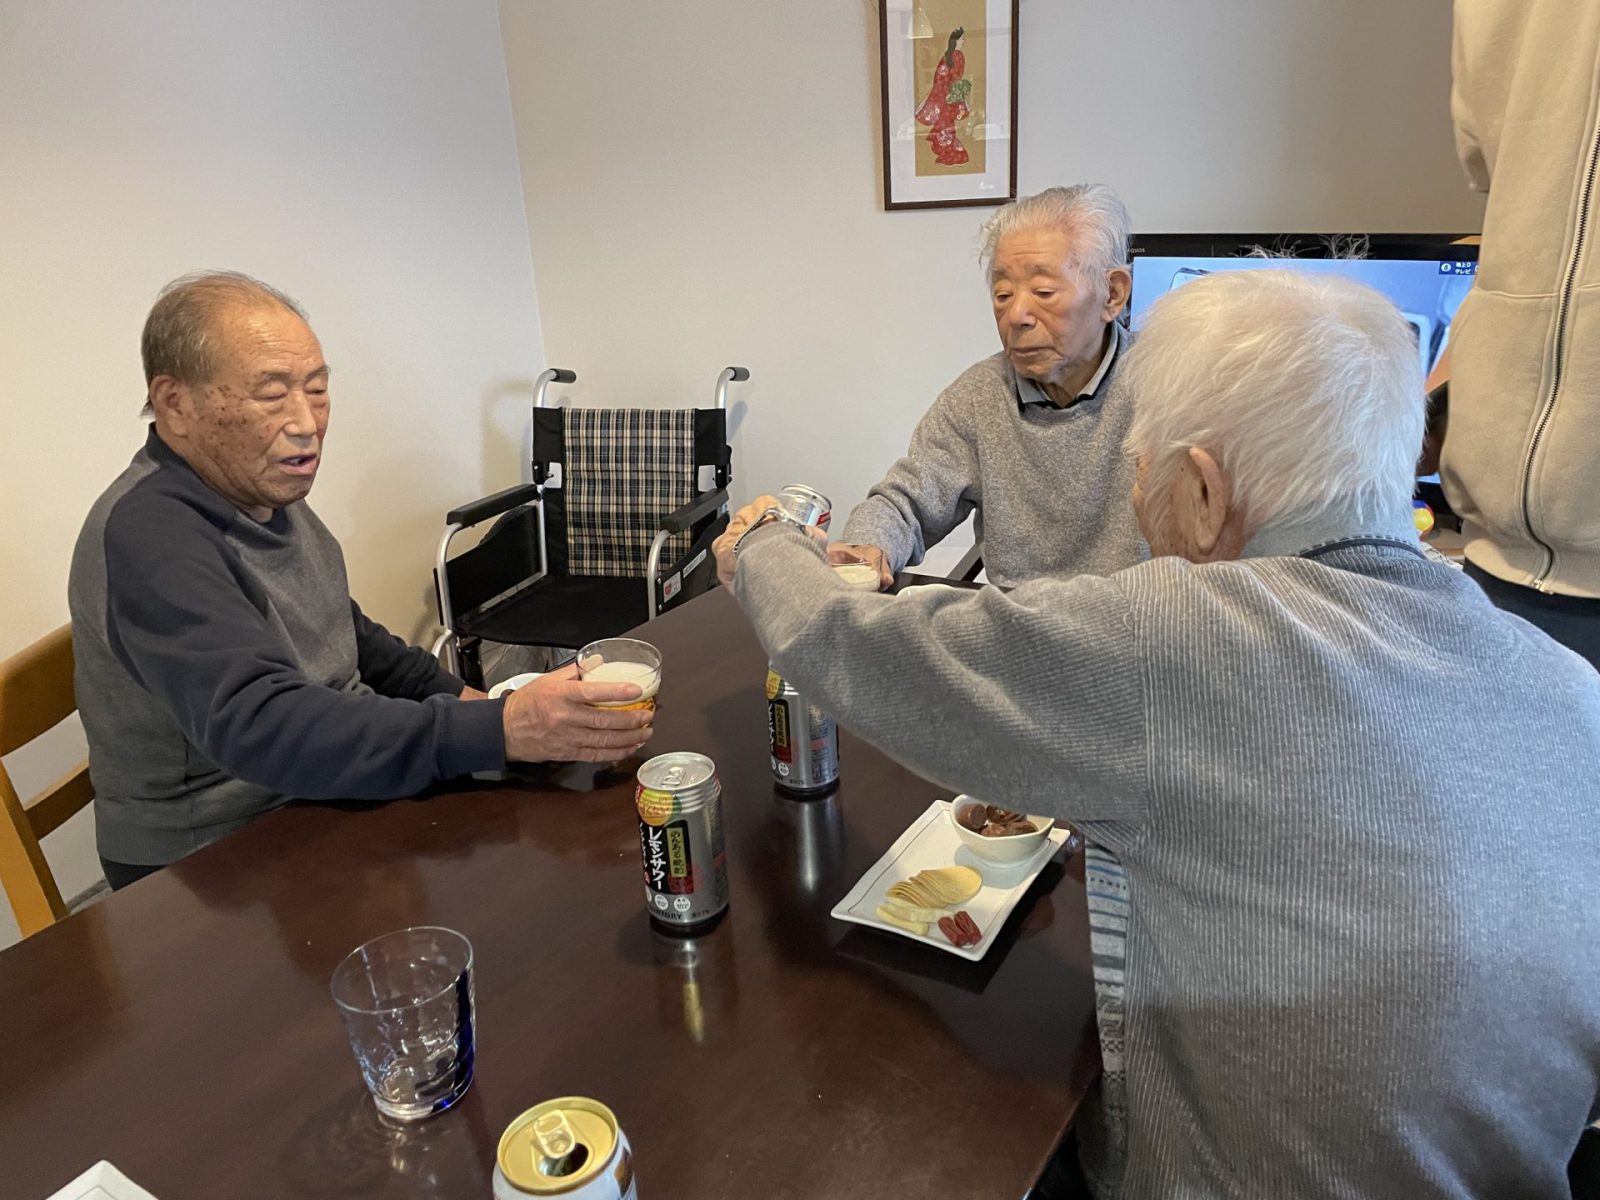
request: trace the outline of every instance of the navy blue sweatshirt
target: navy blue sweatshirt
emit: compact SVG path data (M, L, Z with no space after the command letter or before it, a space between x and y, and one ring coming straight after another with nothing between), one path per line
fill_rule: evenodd
M74 551L69 589L78 703L89 744L99 851L103 858L136 865L166 864L291 798L384 798L412 794L436 780L504 766L501 701L460 702L461 681L366 617L351 598L339 543L302 500L259 522L238 510L163 443L152 426L145 446L90 511Z

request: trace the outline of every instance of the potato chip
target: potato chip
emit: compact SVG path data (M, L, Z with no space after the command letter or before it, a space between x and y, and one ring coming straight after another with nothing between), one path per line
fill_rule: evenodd
M975 897L983 886L982 876L973 868L962 866L953 866L940 869L933 873L940 877L950 896L948 904L963 903Z
M890 898L903 900L920 907L946 908L953 904L970 900L982 888L982 878L977 871L962 865L922 871L910 879L893 885L888 891Z
M923 931L952 905L970 900L982 887L982 876L969 867L953 866L921 871L909 879L896 882L887 889L885 903L877 908L877 915L889 923L916 932L915 925Z
M898 882L889 888L887 894L889 898L902 901L916 907L930 907L943 908L944 904L935 898L929 889L919 880L915 879Z

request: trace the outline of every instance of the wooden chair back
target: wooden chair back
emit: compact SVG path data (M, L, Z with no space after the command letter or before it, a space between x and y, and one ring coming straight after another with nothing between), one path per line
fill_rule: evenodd
M67 910L39 842L93 800L86 760L25 804L0 762L0 878L24 938L66 916ZM0 756L10 754L48 731L75 711L74 668L70 626L64 625L0 664Z

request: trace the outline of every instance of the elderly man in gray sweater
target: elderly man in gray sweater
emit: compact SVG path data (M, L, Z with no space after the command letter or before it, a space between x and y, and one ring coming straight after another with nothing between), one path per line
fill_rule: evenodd
M842 722L928 778L999 803L1078 821L1090 842L1087 875L1104 1076L1078 1127L1080 1158L1097 1197L1566 1197L1566 1165L1583 1128L1600 1113L1600 674L1531 625L1494 607L1468 578L1420 555L1410 519L1411 470L1423 423L1422 383L1408 329L1385 299L1352 283L1266 270L1211 276L1161 300L1123 369L1138 400L1129 444L1140 465L1132 502L1155 558L1111 575L1039 580L1009 592L921 588L896 596L855 593L836 581L811 537L745 509L719 547L719 563L779 670Z
M916 428L908 451L852 512L831 554L836 561L865 560L878 568L883 587L974 514L989 580L1008 587L1043 575L1114 571L1142 560L1146 550L1125 500L1134 468L1122 449L1133 410L1118 367L1128 334L1116 321L1130 294L1128 213L1114 191L1100 184L1051 188L1001 208L984 228L983 255L1002 351L970 367L943 392Z

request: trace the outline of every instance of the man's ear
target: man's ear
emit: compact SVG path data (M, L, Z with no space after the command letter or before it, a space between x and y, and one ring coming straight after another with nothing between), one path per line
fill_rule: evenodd
M1188 452L1192 480L1191 537L1195 550L1209 559L1216 554L1220 546L1231 538L1226 537L1233 514L1233 495L1231 478L1215 456L1205 448L1192 447Z
M150 382L147 394L147 399L162 429L180 435L187 433L192 404L188 386L170 375L158 375Z
M1115 320L1127 304L1131 293L1131 273L1128 268L1119 266L1108 272L1108 295L1103 316L1108 321Z

